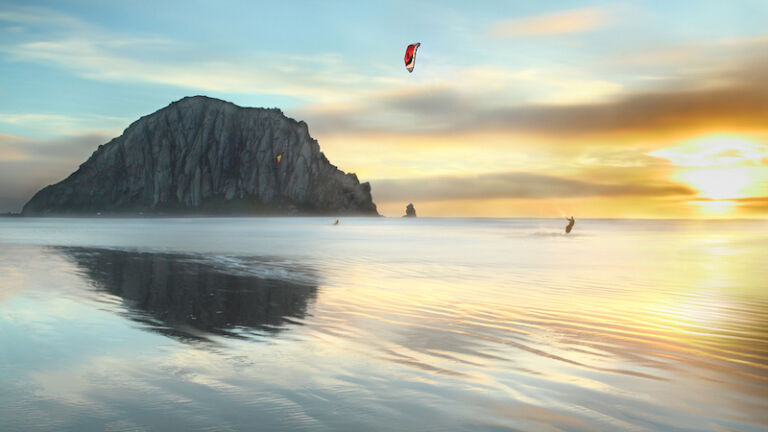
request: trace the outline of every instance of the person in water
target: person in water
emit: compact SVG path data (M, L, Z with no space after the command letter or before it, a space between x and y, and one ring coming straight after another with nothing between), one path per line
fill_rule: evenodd
M571 232L572 229L575 223L573 216L569 217L571 218L566 218L569 222L565 229L566 234Z

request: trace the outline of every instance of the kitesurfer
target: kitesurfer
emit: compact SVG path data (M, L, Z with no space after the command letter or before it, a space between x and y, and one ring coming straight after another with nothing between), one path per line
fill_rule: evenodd
M575 223L575 220L572 215L570 218L566 218L569 222L565 229L566 234L571 232L572 229Z

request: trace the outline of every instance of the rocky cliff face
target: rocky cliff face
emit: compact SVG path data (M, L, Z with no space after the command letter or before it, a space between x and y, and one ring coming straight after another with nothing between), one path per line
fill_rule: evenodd
M416 213L414 205L411 203L409 203L406 207L406 214L402 217L416 217Z
M243 108L228 102L201 96L182 99L131 124L122 135L99 147L90 158L65 180L40 190L24 207L23 215L119 213L150 213L339 214L378 215L367 183L360 184L355 174L345 174L329 162L309 134L307 124L288 118L278 109ZM279 164L275 157L281 153Z

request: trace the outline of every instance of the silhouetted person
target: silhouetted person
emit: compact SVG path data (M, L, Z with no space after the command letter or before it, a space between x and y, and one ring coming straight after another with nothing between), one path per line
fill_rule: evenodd
M336 219L333 225L338 225L339 223L339 221L340 220Z
M571 218L566 218L569 222L565 229L566 234L571 232L572 229L575 223L575 221L573 217L569 217Z

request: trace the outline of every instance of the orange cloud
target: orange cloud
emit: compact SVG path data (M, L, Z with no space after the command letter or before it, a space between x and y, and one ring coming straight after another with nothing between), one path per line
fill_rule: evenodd
M454 90L444 89L368 101L368 106L344 112L336 111L330 113L314 110L303 115L316 131L338 134L359 133L378 135L418 134L434 136L486 132L504 132L540 135L558 139L572 139L576 136L589 136L628 133L687 131L704 128L741 128L761 130L766 128L765 119L768 112L768 87L763 83L743 83L742 85L684 91L658 91L629 94L606 103L560 105L487 106ZM390 119L385 113L397 112L398 118Z
M372 94L347 109L335 106L330 109L321 105L297 111L298 117L307 120L313 131L321 134L369 136L415 136L447 137L483 133L534 135L547 139L571 142L576 138L625 136L631 135L676 135L719 130L761 131L768 129L765 122L768 111L768 87L764 78L768 73L768 57L760 53L750 61L736 65L729 71L690 77L692 82L700 84L621 92L602 102L576 103L554 105L508 101L474 92L458 83L419 86L403 91Z
M762 196L758 197L750 197L740 198L729 200L741 204L743 209L745 210L757 212L768 212L768 196Z
M496 38L512 38L532 36L553 35L586 32L605 26L610 20L610 14L604 8L584 8L573 10L512 19L498 22L492 25L488 32L490 36Z
M696 192L685 186L669 182L648 181L641 183L607 184L524 172L507 172L486 174L469 177L445 176L412 179L380 180L372 181L372 191L375 199L382 202L409 200L433 201L514 198L539 199L589 197L622 197L631 196L664 197L691 196Z

